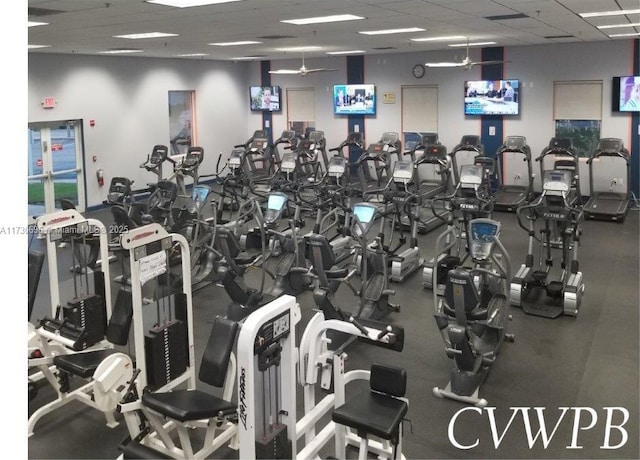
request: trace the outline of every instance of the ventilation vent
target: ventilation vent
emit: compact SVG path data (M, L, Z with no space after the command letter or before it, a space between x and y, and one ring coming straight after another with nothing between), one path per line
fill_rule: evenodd
M484 19L490 20L493 21L502 21L507 20L518 19L529 18L529 16L523 13L517 13L515 14L501 15L497 15L484 17Z
M66 12L62 10L57 10L42 8L28 7L28 16L31 17L37 17L53 15L62 13Z
M268 40L273 40L286 39L295 38L295 36L279 35L270 35L266 36L262 36L257 38Z
M378 50L388 50L397 49L396 47L388 46L386 47L375 47L371 49Z
M549 36L546 36L542 38L549 39L564 39L575 38L575 36L571 35L553 35Z

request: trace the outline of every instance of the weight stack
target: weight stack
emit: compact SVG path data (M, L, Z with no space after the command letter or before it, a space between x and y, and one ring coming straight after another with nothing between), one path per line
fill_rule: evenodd
M71 300L63 309L63 319L77 328L84 331L81 349L85 349L99 342L104 339L107 325L106 312L106 307L104 297L97 295L89 295Z
M147 382L148 386L151 391L156 390L160 388L185 372L188 366L188 344L186 323L178 320L173 320L161 326L157 326L151 329L145 337L145 353L147 373Z

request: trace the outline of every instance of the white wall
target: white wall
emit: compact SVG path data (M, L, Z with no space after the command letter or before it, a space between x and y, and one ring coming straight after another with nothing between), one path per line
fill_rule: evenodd
M207 61L30 54L29 59L29 122L80 118L85 120L85 141L87 158L97 154L98 163L87 163L88 206L100 204L106 192L99 189L93 179L96 169L104 167L108 180L114 175L125 175L143 184L154 179L138 168L155 143L168 143L169 128L167 90L196 90L199 143L206 150L202 174L213 172L218 153L228 154L234 144L243 143L262 123L261 113L250 113L248 87L260 84L260 62L238 63ZM621 137L628 148L631 141L629 114L611 113L611 80L613 76L631 74L633 40L613 40L604 42L577 43L505 48L505 77L521 80L521 115L511 118L505 116L504 135L521 135L526 137L535 158L554 134L553 109L553 82L569 80L603 80L602 137ZM385 130L401 132L401 85L438 85L438 131L441 142L451 150L465 134L480 134L480 119L463 115L463 89L465 80L480 79L480 67L467 71L457 68L428 69L421 80L411 76L414 64L435 60L462 60L464 50L437 51L365 56L364 82L376 84L378 93L377 116L365 118L366 143L375 142ZM347 135L347 116L334 116L332 105L332 85L346 83L346 57L306 58L305 66L336 68L335 72L312 73L304 77L293 75L271 75L272 84L281 86L285 96L287 88L316 88L316 128L325 132L328 147L336 147ZM287 127L287 105L284 97L282 112L273 114L274 139ZM301 59L272 60L271 69L300 67ZM51 111L42 110L40 103L44 96L55 96L59 105ZM396 104L382 104L383 92L396 92ZM583 192L588 190L588 173L583 162L581 170ZM480 49L471 49L470 54L474 60L480 60ZM94 128L87 127L89 118L97 120Z
M87 185L87 207L98 205L105 199L111 177L122 175L136 181L134 188L143 188L147 182L154 182L155 176L139 167L156 144L169 144L168 90L196 90L197 143L204 148L205 156L200 174L214 173L219 152L228 155L233 145L244 141L244 129L248 116L248 85L245 73L249 64L211 61L151 59L126 57L109 57L33 54L29 56L29 84L28 121L35 122L83 118ZM58 102L55 108L46 110L41 107L41 100L47 96L54 96ZM95 179L95 171L100 168L105 170L105 187L99 188ZM168 163L164 169L165 176L170 173ZM95 127L90 127L88 120L95 120ZM90 160L94 154L98 157L95 163Z

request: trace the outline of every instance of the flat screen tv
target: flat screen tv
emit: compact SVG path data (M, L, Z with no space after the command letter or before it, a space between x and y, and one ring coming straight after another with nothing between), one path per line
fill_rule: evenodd
M612 110L616 112L640 112L640 76L621 76L619 77L614 77L612 84Z
M250 86L250 107L251 111L260 111L277 112L281 111L281 91L279 86Z
M375 85L371 84L348 84L346 85L335 85L333 95L334 113L337 115L376 115L376 98Z
M507 80L492 80L470 81L465 81L464 112L465 115L518 115L520 103L519 85L519 81L515 79L509 79Z

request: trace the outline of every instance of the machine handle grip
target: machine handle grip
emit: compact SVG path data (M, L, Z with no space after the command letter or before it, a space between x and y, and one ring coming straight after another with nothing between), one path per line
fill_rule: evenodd
M350 316L349 321L351 323L363 334L366 336L368 336L368 332L366 328L361 324L352 316Z

